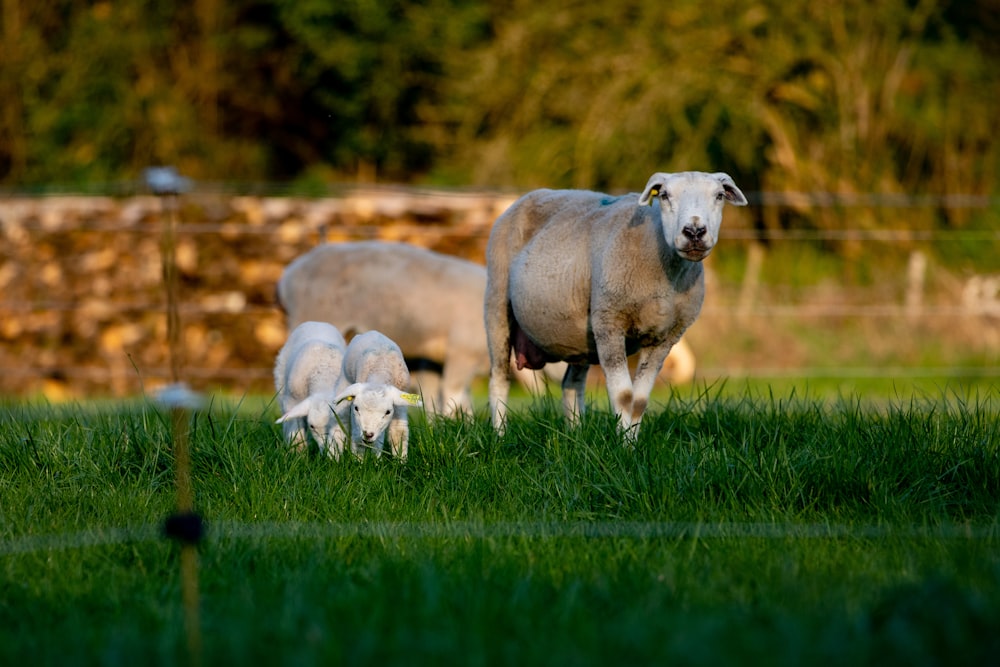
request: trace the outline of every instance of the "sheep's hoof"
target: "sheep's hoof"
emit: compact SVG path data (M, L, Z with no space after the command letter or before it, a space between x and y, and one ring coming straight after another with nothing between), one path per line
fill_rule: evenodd
M622 430L623 437L622 444L627 449L634 450L638 439L639 424L632 424L631 426L625 427Z

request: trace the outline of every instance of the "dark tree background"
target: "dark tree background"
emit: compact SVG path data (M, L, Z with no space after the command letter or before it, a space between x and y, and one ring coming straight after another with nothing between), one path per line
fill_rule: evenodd
M1000 3L995 0L679 0L667 4L625 0L615 3L446 0L238 0L0 1L0 184L9 188L112 183L136 178L148 165L168 164L201 181L388 182L511 188L559 186L636 190L652 170L727 170L748 190L933 195L993 195L1000 158L995 128L1000 87ZM911 221L914 226L960 226L967 223L963 209L944 209ZM837 211L811 209L794 212L802 223L822 228L842 224ZM776 209L760 224L783 225L789 212Z

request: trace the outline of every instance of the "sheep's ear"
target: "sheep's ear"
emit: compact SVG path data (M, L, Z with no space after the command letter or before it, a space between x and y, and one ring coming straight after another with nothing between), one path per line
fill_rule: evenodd
M346 388L335 397L334 404L339 404L344 401L353 401L358 393L361 391L364 385L361 383L354 383Z
M748 200L737 186L731 177L727 173L719 172L712 175L722 184L725 194L726 200L731 204L738 206L744 206L748 204Z
M275 423L282 423L290 419L306 417L308 416L312 403L312 398L310 397L302 401L288 410L287 412L277 419Z
M406 393L397 389L394 393L394 405L399 406L403 406L422 407L422 402L420 397L418 394L410 393Z
M639 206L652 205L654 200L660 193L665 182L670 175L666 173L659 172L652 175L649 179L644 189L639 198Z

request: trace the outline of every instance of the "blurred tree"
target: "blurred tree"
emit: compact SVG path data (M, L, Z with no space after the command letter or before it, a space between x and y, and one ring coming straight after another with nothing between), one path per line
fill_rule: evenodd
M287 42L286 60L293 65L293 78L285 92L278 132L295 134L279 148L278 170L288 174L320 161L344 172L352 172L364 179L412 180L430 167L434 152L422 129L421 108L438 103L446 76L444 60L448 54L460 51L469 35L475 33L475 4L449 0L432 0L423 4L399 1L353 0L335 3L324 0L283 0L274 4L274 16Z
M973 28L953 25L955 3L927 0L785 2L781 0L689 0L660 5L626 0L612 5L585 3L542 4L516 0L491 7L491 38L458 66L453 81L456 140L450 158L466 168L450 170L485 185L516 186L541 185L637 189L653 169L724 169L752 189L847 194L870 193L935 194L992 192L999 152L989 130L998 79L995 58L988 64L989 39L978 45L959 39ZM845 220L843 210L804 198L796 209L772 209L766 224L828 227L882 224L887 220ZM928 215L919 221L909 217L910 225L925 226L937 222Z
M653 170L726 170L746 189L849 194L992 194L1000 160L1000 146L993 134L1000 54L994 35L999 0L809 0L677 0L667 5L626 0L613 3L452 0L232 0L118 0L56 0L46 3L0 0L0 183L14 185L111 181L136 177L146 165L170 164L197 180L286 180L317 173L330 178L521 188L545 185L635 191ZM802 205L770 210L759 225L832 227L885 224L887 219L846 220L842 210L803 200ZM907 219L910 225L965 224L960 208Z
M242 0L233 3L130 0L119 2L66 2L43 6L3 0L3 59L0 63L0 87L13 101L0 116L0 182L11 183L100 181L134 175L149 164L169 163L195 178L288 179L316 165L326 165L343 176L359 174L403 181L418 177L431 163L434 148L421 109L437 104L445 78L444 55L460 51L464 40L477 34L478 3L444 0L417 3L364 0L330 4L324 0Z
M768 10L767 39L758 42L754 60L761 64L755 80L760 122L767 135L765 189L819 193L946 194L953 192L988 192L991 183L966 177L958 188L949 183L949 148L988 140L989 108L969 89L963 97L967 103L961 110L953 108L953 87L985 80L972 50L951 39L936 44L926 41L927 32L941 29L938 3L933 0L912 3L817 0L799 8L775 1ZM841 210L803 205L802 213L817 227L832 227L845 223ZM849 221L852 227L886 224L886 220L854 218ZM933 218L908 216L908 226L926 227L934 223ZM950 134L958 141L941 143L933 137ZM977 156L996 162L995 148Z

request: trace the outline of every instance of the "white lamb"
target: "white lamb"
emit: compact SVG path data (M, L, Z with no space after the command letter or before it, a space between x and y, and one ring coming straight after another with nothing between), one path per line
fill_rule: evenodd
M401 350L396 343L378 331L368 331L354 337L348 346L344 360L344 374L350 384L337 397L338 402L342 400L350 401L350 420L352 451L360 456L366 448L373 449L379 456L385 448L386 430L393 455L404 460L408 453L408 407L423 405L418 395L405 392L409 385L409 374Z
M656 377L668 353L699 314L704 296L704 272L701 263L717 242L724 202L743 207L748 201L729 175L722 173L653 173L642 193L615 197L595 192L538 190L521 197L494 223L487 249L488 279L485 302L486 329L491 361L489 396L493 425L501 433L505 427L509 383L507 365L513 348L518 368L542 368L546 362L564 360L569 364L562 383L564 412L572 423L583 413L588 366L599 363L604 372L609 398L619 424L629 438L635 438ZM634 382L629 373L626 355L639 352Z
M342 450L346 436L335 415L336 399L347 385L343 372L343 361L348 347L338 328L325 322L307 321L297 326L291 333L277 356L274 371L275 386L278 393L279 405L283 413L277 422L282 423L284 436L291 445L300 450L307 448L310 438L324 451L338 457Z

